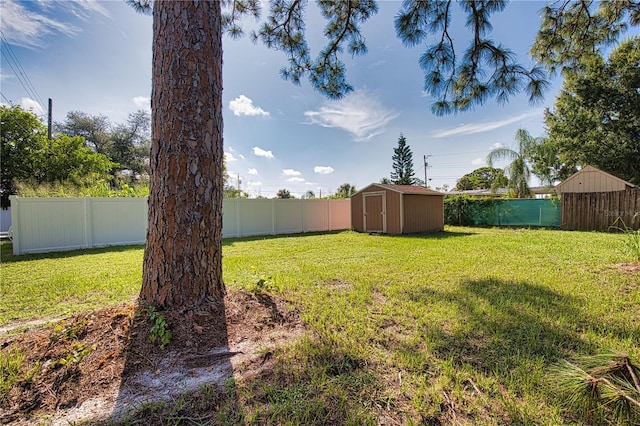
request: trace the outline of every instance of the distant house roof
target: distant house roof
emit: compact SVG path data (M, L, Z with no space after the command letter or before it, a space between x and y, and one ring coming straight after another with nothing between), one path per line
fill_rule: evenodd
M404 194L427 195L437 195L444 196L445 194L431 189L420 186L412 185L402 185L386 184L374 183L362 189L357 192L361 192L374 186L393 191Z
M593 166L586 166L556 186L557 193L568 192L602 192L620 190L627 188L634 188L635 185L609 173L603 171Z

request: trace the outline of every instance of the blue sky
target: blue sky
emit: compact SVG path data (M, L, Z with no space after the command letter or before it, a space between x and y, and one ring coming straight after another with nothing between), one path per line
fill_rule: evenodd
M378 14L362 26L369 50L365 56L346 58L348 78L356 90L340 101L330 101L313 90L305 80L298 87L280 78L278 71L286 62L284 55L244 38L239 40L224 39L223 103L224 109L224 143L229 173L240 178L240 186L251 195L273 196L283 187L300 196L310 189L317 195L334 192L341 183L348 182L360 188L389 176L392 168L391 156L402 132L414 153L414 168L419 177L424 178L423 156L429 154L427 174L431 187L453 186L462 175L485 165L486 154L498 144L510 146L517 128L526 128L534 137L544 134L543 110L552 106L562 81L555 78L542 104L531 106L524 95L515 96L506 106L490 101L472 111L438 118L429 110L432 100L423 93L423 75L417 63L422 47L405 49L395 35L393 19L401 3L396 1L380 1ZM53 99L54 120L62 121L68 112L74 110L107 115L113 122L123 122L129 113L150 106L152 17L137 14L121 0L35 1L2 0L0 14L2 25L1 101L17 103L40 112L49 97ZM539 10L545 3L534 1L514 1L501 13L494 16L492 37L513 50L525 65L532 65L527 53L539 24ZM314 56L322 47L322 21L313 3L308 5L308 40ZM453 33L454 41L465 47L469 37L462 20L458 19ZM12 70L6 58L10 48L23 69ZM246 19L243 26L247 31L257 26L252 19ZM28 76L27 90L20 81Z

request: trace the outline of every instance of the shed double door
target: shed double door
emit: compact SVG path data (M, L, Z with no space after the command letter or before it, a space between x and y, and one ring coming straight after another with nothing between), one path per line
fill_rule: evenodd
M364 232L378 232L382 233L386 232L386 224L385 193L369 193L371 194L364 193Z

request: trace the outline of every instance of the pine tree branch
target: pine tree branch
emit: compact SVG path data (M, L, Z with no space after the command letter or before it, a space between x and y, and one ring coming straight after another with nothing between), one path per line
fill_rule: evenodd
M640 381L635 373L633 366L627 357L625 360L625 365L631 376L638 393L640 393Z

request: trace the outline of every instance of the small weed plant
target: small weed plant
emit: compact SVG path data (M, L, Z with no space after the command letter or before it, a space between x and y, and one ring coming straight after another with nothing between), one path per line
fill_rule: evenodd
M623 243L623 251L628 255L632 257L636 260L640 261L640 229L635 230L627 225L619 216L609 230L616 230L622 232L625 236ZM640 219L640 215L636 214L634 220Z
M170 343L172 336L165 319L160 313L158 313L154 307L144 302L142 304L143 308L146 312L148 320L152 322L152 326L149 337L151 342L159 344L161 349L163 349Z
M69 353L64 357L59 359L55 362L54 366L65 366L73 364L79 364L83 358L91 353L97 349L97 345L93 345L90 347L88 347L81 342L74 342L71 346Z
M0 401L2 401L8 394L13 385L20 379L20 373L25 357L24 353L14 348L6 352L0 352Z
M26 356L24 352L12 346L8 351L0 352L0 403L5 399L13 386L17 383L22 383L26 385L31 383L40 369L40 362L37 362L31 369L24 371L24 365Z
M275 290L274 280L273 280L272 276L268 276L264 274L259 274L255 267L251 267L253 280L247 285L245 287L247 290L255 294L259 294L264 293L271 292Z
M62 324L56 325L53 331L49 337L52 342L58 341L62 339L77 339L79 335L83 333L85 328L88 324L88 320L84 318L80 318L65 326L64 328Z

